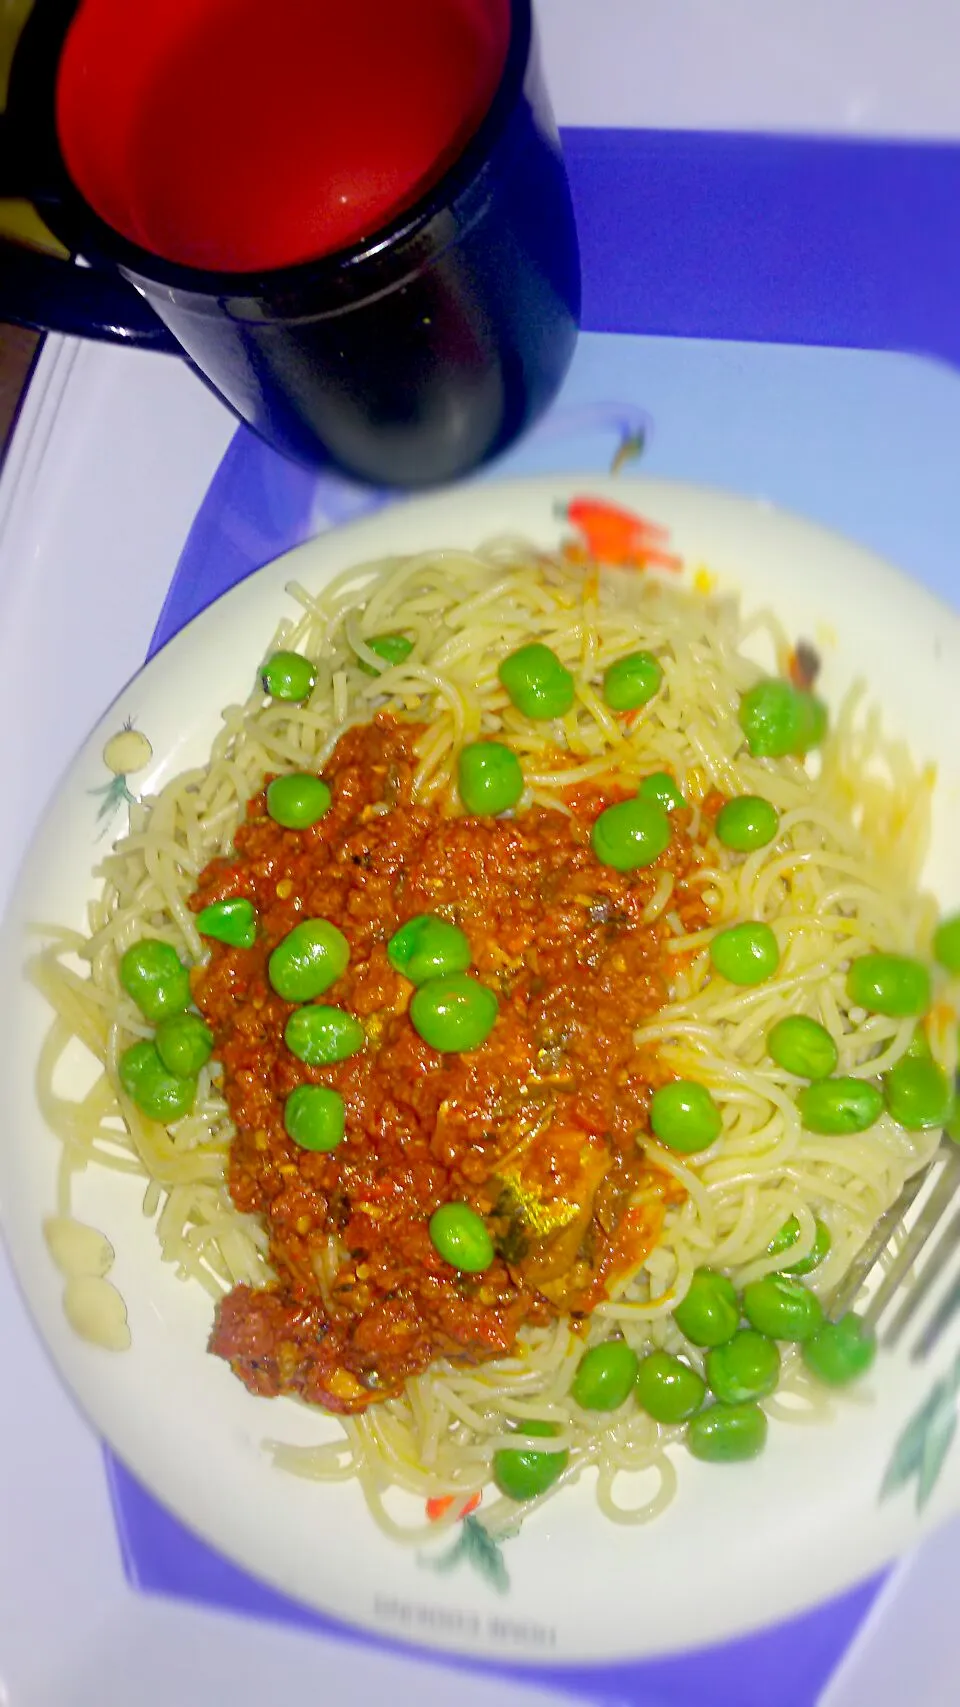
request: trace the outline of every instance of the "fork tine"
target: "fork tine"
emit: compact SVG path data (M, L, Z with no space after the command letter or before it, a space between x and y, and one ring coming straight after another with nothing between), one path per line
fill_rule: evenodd
M904 1244L889 1268L864 1313L868 1325L875 1326L890 1300L915 1262L952 1201L960 1179L960 1148L951 1143L933 1189ZM915 1309L927 1294L924 1270L913 1292L918 1295Z
M883 1343L892 1346L896 1344L924 1301L928 1298L936 1282L944 1271L957 1251L960 1234L960 1211L950 1219L935 1243L928 1241L931 1245L930 1254L925 1262L914 1286L906 1292L894 1317L883 1335Z
M919 1339L911 1350L911 1358L915 1361L920 1361L932 1350L946 1328L960 1310L960 1276L958 1276L938 1306ZM950 1230L955 1236L950 1255L957 1250L956 1236L960 1236L960 1215L957 1216Z
M932 1162L909 1179L894 1204L883 1214L830 1298L829 1313L834 1320L851 1307L896 1228L905 1216L928 1179Z

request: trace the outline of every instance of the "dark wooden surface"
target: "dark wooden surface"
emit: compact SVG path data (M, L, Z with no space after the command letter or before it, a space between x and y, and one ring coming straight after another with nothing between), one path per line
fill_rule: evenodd
M36 333L0 324L0 456L6 446L39 340Z

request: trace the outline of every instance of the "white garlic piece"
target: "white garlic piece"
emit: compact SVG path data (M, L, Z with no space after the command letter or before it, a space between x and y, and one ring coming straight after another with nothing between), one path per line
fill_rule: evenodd
M63 1275L68 1278L87 1276L101 1277L108 1273L114 1261L114 1250L108 1239L96 1229L71 1218L73 1217L48 1217L43 1224L43 1232L52 1260Z
M80 1276L68 1280L63 1297L64 1310L70 1324L79 1336L90 1343L112 1351L121 1351L129 1348L131 1341L126 1306L120 1293L111 1282L97 1276Z

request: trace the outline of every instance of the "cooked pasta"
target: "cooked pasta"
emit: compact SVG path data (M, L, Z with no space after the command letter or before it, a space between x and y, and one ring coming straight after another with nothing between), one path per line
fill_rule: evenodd
M512 1449L557 1456L563 1471L521 1506L505 1496L483 1507L486 1526L503 1531L592 1466L599 1508L618 1523L649 1520L672 1498L683 1421L662 1423L632 1401L607 1412L579 1405L571 1390L586 1349L617 1338L642 1358L661 1349L703 1374L708 1352L691 1344L674 1318L698 1270L722 1271L740 1289L807 1257L821 1235L830 1245L807 1284L825 1299L876 1221L936 1146L938 1130L906 1130L884 1107L864 1130L825 1135L803 1123L799 1078L771 1057L767 1039L778 1020L801 1013L830 1034L839 1075L876 1087L916 1042L917 1016L866 1012L847 989L850 963L877 953L929 960L937 908L920 888L933 781L856 693L834 712L831 729L814 757L754 757L741 720L744 697L765 674L782 675L792 643L769 612L744 618L735 599L699 595L681 581L571 562L505 537L476 552L442 551L356 567L315 592L291 583L292 614L268 641L264 661L281 648L310 661L312 688L297 703L268 696L258 675L245 702L226 708L208 760L130 808L130 829L103 861L86 930L52 930L32 973L56 1013L37 1076L42 1111L62 1143L55 1241L66 1251L74 1175L93 1164L140 1174L162 1259L218 1301L233 1287L265 1288L272 1280L270 1233L262 1214L238 1210L228 1180L232 1126L217 1055L199 1069L192 1109L167 1127L145 1116L120 1081L121 1056L153 1030L119 979L121 956L144 937L169 945L186 965L205 966L211 953L191 901L213 860L229 866L243 815L272 775L323 773L350 729L416 726L410 800L445 817L461 815L457 759L466 745L495 740L519 759L523 791L504 821L578 822L584 800L631 798L646 778L664 773L680 792L686 865L652 862L637 927L657 940L666 993L633 1031L652 1086L678 1080L704 1086L723 1123L717 1139L687 1154L647 1129L638 1132L645 1167L664 1183L662 1221L641 1259L612 1274L589 1308L523 1323L508 1354L479 1362L438 1357L385 1398L333 1419L318 1413L316 1446L274 1446L283 1469L318 1479L357 1478L381 1526L402 1540L424 1533L392 1495L456 1496L444 1521L454 1521L468 1495L491 1484L495 1454ZM502 686L501 661L534 641L548 647L574 679L570 708L547 720L526 716ZM712 951L720 931L744 920L771 927L776 965L759 983L739 983L717 973ZM775 809L775 834L751 851L726 846L715 830L720 804L756 796ZM639 652L653 655L660 673L656 692L635 710L616 710L603 688L607 669ZM783 1358L793 1400L765 1399L770 1416L822 1417L830 1402L792 1348ZM55 1090L59 1059L78 1038L102 1069L78 1102ZM325 1309L333 1311L342 1246L328 1227L310 1257ZM956 1028L931 1017L925 1032L943 1075L954 1077ZM395 661L371 640L403 636ZM795 1227L788 1254L772 1248L786 1223Z

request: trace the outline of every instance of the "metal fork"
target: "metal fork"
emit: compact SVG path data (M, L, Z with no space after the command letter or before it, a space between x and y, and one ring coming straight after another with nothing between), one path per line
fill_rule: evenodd
M850 1308L875 1270L882 1273L879 1284L860 1314L877 1331L880 1344L889 1348L897 1345L953 1259L960 1258L960 1145L945 1136L929 1164L909 1180L895 1203L882 1217L853 1264L828 1301L828 1313L834 1320ZM926 1358L960 1310L960 1259L956 1275L910 1352L914 1361ZM887 1266L881 1270L881 1262L912 1206L928 1184L932 1187L904 1241ZM912 1286L904 1288L904 1282L925 1253L925 1259ZM898 1306L888 1320L887 1313L895 1302Z

